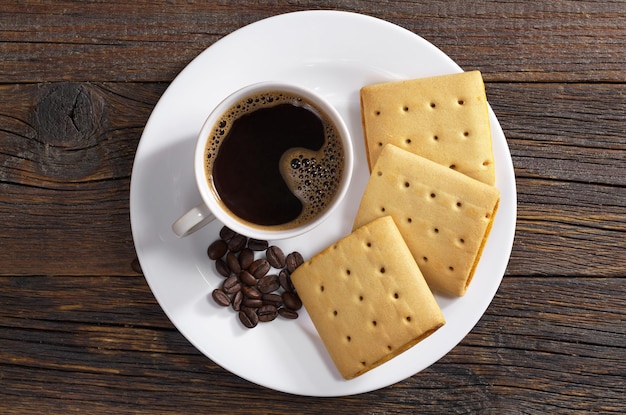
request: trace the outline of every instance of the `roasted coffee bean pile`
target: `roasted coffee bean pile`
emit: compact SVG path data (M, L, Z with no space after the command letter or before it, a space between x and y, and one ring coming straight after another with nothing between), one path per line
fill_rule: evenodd
M233 231L227 227L220 229L220 238L211 243L207 251L208 257L214 261L217 272L225 278L220 287L212 291L212 298L217 304L226 307L231 306L238 314L239 319L246 328L253 328L260 322L270 322L279 316L289 319L296 319L298 315L297 311L302 307L302 303L291 282L290 274L303 262L302 255L296 251L287 255L277 246L269 246L267 241L248 238ZM265 254L257 258L256 252Z

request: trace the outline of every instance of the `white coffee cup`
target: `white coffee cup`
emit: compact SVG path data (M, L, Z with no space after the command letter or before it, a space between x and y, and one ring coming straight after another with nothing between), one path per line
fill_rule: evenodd
M232 93L215 107L206 120L198 136L194 158L194 168L196 183L203 202L194 207L173 223L172 228L175 234L180 237L189 235L216 219L234 231L251 238L266 240L273 240L291 238L309 231L316 227L329 217L345 196L351 180L354 161L353 146L348 128L338 111L327 101L319 95L303 87L279 82L261 82L244 87ZM280 91L301 97L315 108L313 112L318 112L334 126L338 140L343 150L342 174L337 180L336 190L332 199L328 200L324 209L310 219L292 226L273 226L259 225L238 217L227 207L215 188L211 175L207 170L207 145L217 124L232 107L252 96L270 92Z

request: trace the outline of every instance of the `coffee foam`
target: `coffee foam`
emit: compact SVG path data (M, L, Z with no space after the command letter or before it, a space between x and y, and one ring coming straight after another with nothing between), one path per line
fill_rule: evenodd
M343 174L344 151L338 129L318 107L308 100L296 94L280 91L268 91L246 97L226 111L222 117L216 122L205 150L205 173L210 179L213 163L218 153L222 142L227 135L234 122L242 116L263 108L268 108L282 104L288 104L305 108L318 116L323 123L325 134L325 141L321 148L316 151L300 147L292 147L281 156L279 169L284 180L291 191L303 204L302 213L294 220L286 224L271 226L272 229L291 229L302 225L314 219L326 210L338 192ZM258 228L264 228L264 226L250 224ZM221 201L222 208L228 209ZM213 180L209 179L210 185Z

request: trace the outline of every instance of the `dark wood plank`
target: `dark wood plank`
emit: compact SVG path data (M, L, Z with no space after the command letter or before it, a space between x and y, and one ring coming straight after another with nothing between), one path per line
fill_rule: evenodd
M268 390L243 380L217 366L191 346L173 327L156 303L142 278L120 277L0 277L0 366L3 386L0 390L1 413L65 413L90 407L90 413L193 413L210 408L213 413L250 413L250 400L265 408L264 413L318 413L349 405L351 413L386 412L393 401L393 412L448 413L517 413L534 414L557 413L623 413L626 369L626 349L624 344L626 313L626 287L621 278L506 278L487 313L467 337L445 357L423 372L397 384L368 394L343 398L319 399L292 396Z
M131 272L130 264L135 255L130 229L129 214L129 195L130 177L135 150L150 112L167 85L161 84L136 84L132 86L112 84L53 83L0 86L3 99L0 104L0 215L4 218L0 238L0 253L1 273L30 275L59 273L70 275L89 273L114 275Z
M539 3L498 1L481 2L448 2L436 5L434 11L428 10L423 22L407 16L398 23L423 36L441 49L465 69L481 69L489 81L604 82L623 82L626 58L626 51L623 47L626 37L626 13L622 2L577 1L543 2ZM424 29L424 25L434 27L430 30ZM413 5L406 4L407 8L414 9Z
M168 82L200 52L220 38L252 22L277 14L310 9L334 9L361 13L388 20L420 35L442 49L466 69L481 69L490 81L590 81L621 82L626 78L626 13L622 2L589 1L540 3L492 1L469 4L465 2L347 1L329 3L315 1L255 3L240 0L228 2L193 3L109 2L102 3L64 2L22 4L4 1L0 5L0 57L0 78L10 83L64 81L131 81Z
M626 177L623 173L626 169L626 86L622 84L492 84L487 85L489 100L505 132L513 159L518 189L518 219L515 244L507 273L519 275L550 275L623 276L626 263Z
M0 85L4 100L0 102L0 214L6 219L0 237L4 249L0 250L1 275L63 274L68 275L133 275L130 264L134 256L128 209L129 183L133 157L143 126L167 84L103 83L56 83L36 85ZM624 191L626 160L626 139L623 133L626 120L624 85L602 84L491 84L487 86L490 101L504 129L512 154L518 182L518 225L515 243L508 273L518 275L537 274L618 276L625 270L626 195Z
M502 125L510 145L518 177L544 179L560 179L592 185L626 186L626 176L622 173L626 167L626 83L616 84L567 84L549 85L542 83L520 84L508 84L492 83L487 85L488 98Z

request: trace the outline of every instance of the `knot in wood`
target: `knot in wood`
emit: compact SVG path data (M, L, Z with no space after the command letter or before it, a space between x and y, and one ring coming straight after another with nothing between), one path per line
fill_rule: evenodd
M100 145L106 130L102 124L106 121L104 100L97 90L88 84L70 83L58 83L45 86L41 93L39 101L34 110L34 123L37 134L36 142L44 148L35 151L36 155L41 158L37 163L39 170L46 176L74 180L88 176L101 167L103 156L103 149Z
M51 146L74 150L78 150L96 145L104 110L104 101L91 86L74 83L51 84L44 90L40 100L35 109L36 124L39 138L42 142Z

